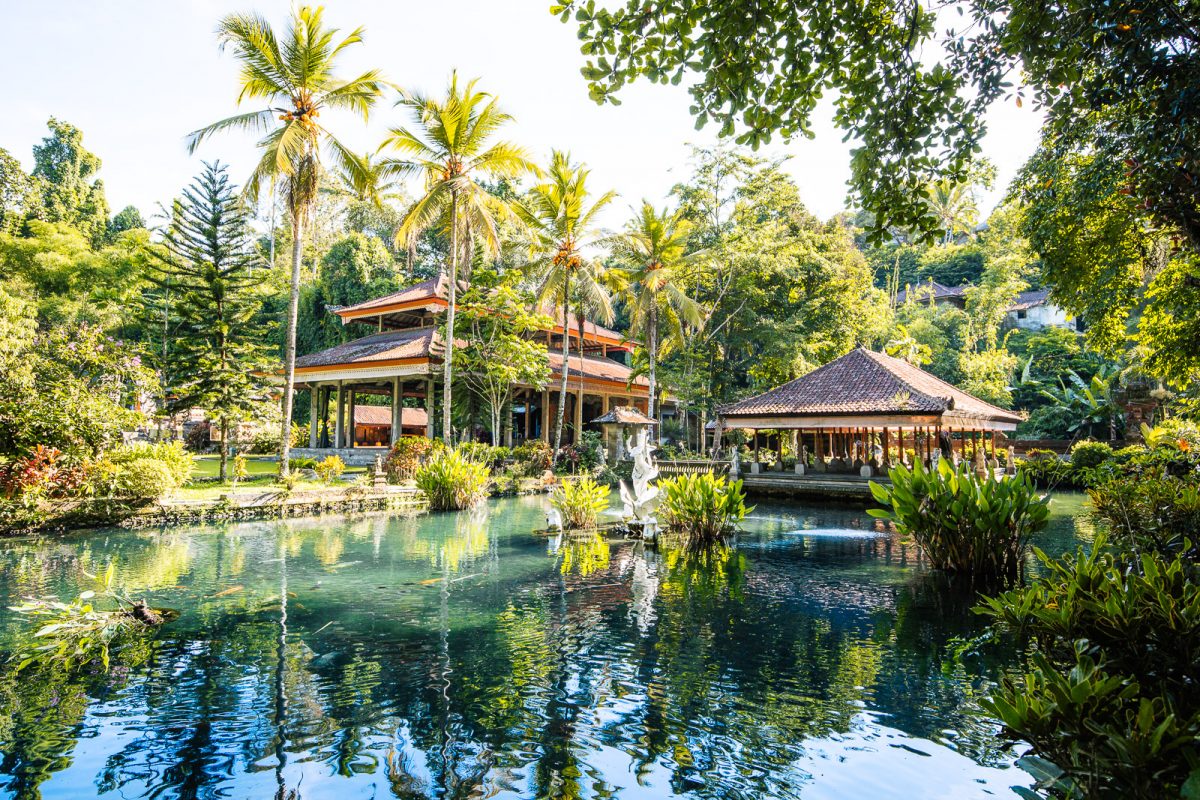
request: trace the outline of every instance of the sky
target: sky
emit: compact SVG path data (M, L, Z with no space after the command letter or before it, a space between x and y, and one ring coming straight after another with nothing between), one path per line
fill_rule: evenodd
M0 5L5 41L0 50L0 74L6 75L5 113L0 120L0 145L31 169L31 147L47 134L45 123L53 115L82 129L85 146L100 157L107 198L114 212L132 203L147 215L179 192L199 170L201 159L226 161L237 181L249 174L255 158L253 137L232 133L220 135L189 156L184 143L187 132L237 112L236 66L232 54L219 52L213 31L218 20L229 12L254 10L281 27L291 6L287 0L103 0L43 0L37 3L8 0ZM622 90L622 106L599 106L588 98L575 28L548 14L549 0L375 0L327 0L326 22L346 30L365 25L365 43L345 51L344 74L378 66L397 85L440 94L452 69L465 77L480 77L479 87L496 95L515 120L503 137L527 147L543 163L555 147L592 168L590 183L597 192L614 189L620 194L600 222L615 229L644 198L663 206L671 187L689 176L689 144L714 144L716 129L695 130L685 86L662 86L639 82ZM845 208L850 150L825 107L814 121L815 139L775 143L760 154L789 157L785 168L796 178L805 205L824 219ZM984 152L999 168L996 189L982 197L985 215L1036 145L1040 119L1028 103L1023 110L1010 101L992 109ZM408 122L406 116L389 101L377 107L369 124L356 117L322 117L356 151L374 150L388 127Z

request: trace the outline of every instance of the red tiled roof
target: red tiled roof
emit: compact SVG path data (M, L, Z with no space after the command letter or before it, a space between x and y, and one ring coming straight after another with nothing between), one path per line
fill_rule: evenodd
M391 406L379 406L355 405L354 410L355 425L386 426L391 426ZM427 425L428 419L425 409L409 407L402 407L401 412L401 427L423 427Z
M437 357L442 351L442 345L433 327L424 327L382 332L367 336L314 353L297 358L296 368L319 367L352 364L368 364L372 362L399 359Z
M342 315L353 312L366 311L377 308L423 300L446 300L448 296L447 282L442 274L388 295L336 309L335 313Z
M631 345L641 344L630 338L625 334L606 327L585 318L584 325L585 340L588 336L597 336L627 343ZM539 313L549 316L558 328L563 328L563 319L559 309L555 308L554 304L547 302L542 302L538 308ZM573 314L570 324L570 329L573 334L578 334L578 317Z
M632 424L651 425L658 424L656 420L647 416L638 409L626 406L616 406L590 422L600 424Z
M959 417L1014 423L1022 421L1016 414L985 402L902 360L859 347L848 354L782 386L721 408L720 413L726 417L751 416L784 416L941 414L948 411Z
M578 353L571 353L568 364L568 378L578 378L582 372L583 378L629 383L632 370L626 366L609 358L587 356L580 360ZM562 353L551 349L549 353L549 365L555 378L561 379ZM649 387L648 379L640 376L631 381L634 386Z

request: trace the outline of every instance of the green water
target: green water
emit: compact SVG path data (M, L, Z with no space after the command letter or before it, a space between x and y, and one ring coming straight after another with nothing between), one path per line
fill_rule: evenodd
M140 532L109 530L71 537L0 542L0 609L27 595L72 597L88 583L82 575L115 560L119 586L181 614L152 637L115 651L111 670L0 672L0 798L405 798L446 797L937 798L1014 797L1010 787L1032 783L977 702L1008 663L995 652L955 656L955 643L982 630L967 594L947 588L924 570L915 548L882 533L863 512L761 504L731 550L701 556L596 537L568 540L533 533L544 525L545 499L496 500L478 513L264 522ZM1073 546L1079 502L1066 497L1041 544L1055 551ZM0 610L0 660L28 622Z

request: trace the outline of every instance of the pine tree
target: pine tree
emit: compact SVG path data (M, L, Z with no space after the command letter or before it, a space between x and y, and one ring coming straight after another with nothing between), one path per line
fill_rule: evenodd
M220 478L226 481L231 427L248 418L265 393L262 372L267 360L266 334L259 323L262 278L254 272L257 261L246 211L229 179L226 168L218 163L205 163L203 172L177 200L171 222L164 235L163 246L155 250L154 283L171 291L174 341L170 343L175 379L165 390L168 412L203 407L221 431Z

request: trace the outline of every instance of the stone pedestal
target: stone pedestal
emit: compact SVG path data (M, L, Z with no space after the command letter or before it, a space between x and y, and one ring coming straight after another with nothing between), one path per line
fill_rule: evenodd
M760 474L761 470L761 464L756 461L750 463L750 474L755 475Z
M807 469L804 463L798 461L795 466L795 474L799 476L803 476L807 473Z
M868 478L873 477L874 473L873 468L869 465L865 464L860 467L859 472L860 476L864 478Z

